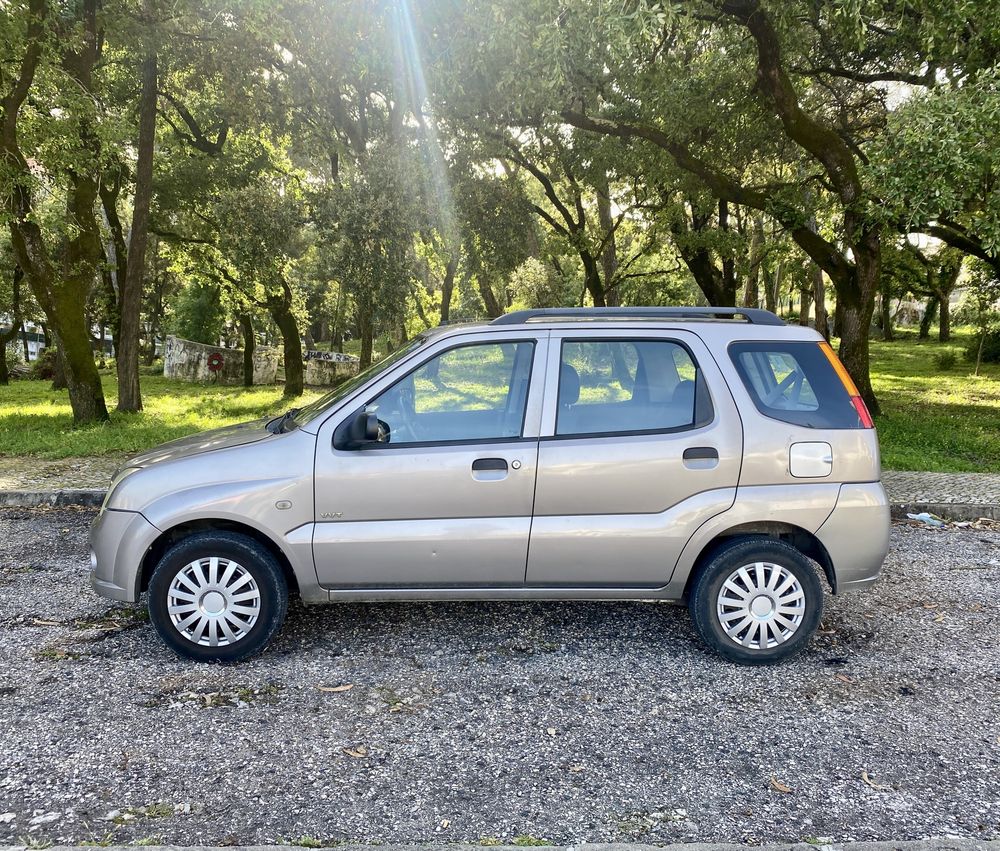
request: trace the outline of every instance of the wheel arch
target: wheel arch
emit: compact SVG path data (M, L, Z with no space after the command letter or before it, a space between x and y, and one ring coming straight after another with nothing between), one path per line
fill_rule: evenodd
M700 572L720 548L737 540L744 540L757 538L783 541L820 565L832 592L837 594L837 585L836 574L832 560L826 548L816 535L801 527L790 523L778 521L750 521L726 529L718 534L703 546L687 576L684 588L684 598L689 599L691 589Z
M145 554L140 567L138 593L147 592L152 573L162 557L172 546L193 534L209 531L226 531L241 534L255 541L264 547L273 555L280 566L290 594L300 594L299 583L290 560L281 547L269 535L254 527L236 520L215 518L204 518L180 522L164 531L156 538Z

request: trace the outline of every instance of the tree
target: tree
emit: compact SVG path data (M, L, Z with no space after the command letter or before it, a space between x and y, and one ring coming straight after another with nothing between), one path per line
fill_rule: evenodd
M158 75L157 62L157 50L151 31L153 27L153 0L144 0L143 9L145 36L141 66L141 91L139 103L139 127L136 147L137 157L132 221L124 279L120 282L119 303L119 333L116 341L117 357L116 367L119 387L118 410L134 412L142 410L142 404L138 370L140 355L140 314L146 263L146 251L153 186L153 161L156 125Z
M0 81L0 153L3 159L5 211L15 258L46 317L47 325L56 342L64 366L74 420L77 424L106 420L108 416L103 391L93 356L86 314L87 299L96 277L101 254L99 229L95 213L102 149L95 104L95 73L104 43L99 27L97 0L85 0L55 15L47 0L28 0L13 13L5 12L0 37L4 54L15 58L16 72ZM64 242L58 231L43 231L36 197L43 187L65 187L66 213ZM72 125L70 132L62 132L61 121ZM25 138L32 147L21 147Z
M371 362L375 334L401 325L413 268L407 255L415 231L416 219L402 175L402 165L391 150L377 149L369 154L364 172L355 169L341 186L329 193L320 239L331 240L336 255L340 281L351 299L360 336L360 366L364 370Z
M9 302L11 306L10 321L10 327L5 330L0 328L0 386L9 384L7 353L8 345L13 342L22 331L24 326L24 319L21 302L21 294L23 274L19 266L14 265L9 274ZM0 265L0 269L4 274L4 279L0 285L0 293L7 295L6 291L8 283L6 271Z
M829 276L834 285L843 314L840 355L873 413L879 411L869 376L868 334L880 276L882 227L866 214L864 190L857 153L821 111L809 109L791 79L781 36L771 13L756 0L725 0L718 9L722 26L730 19L748 32L756 54L756 85L765 97L762 104L777 120L777 128L822 177L839 206L839 243L827 240L809 225L809 211L786 194L752 186L721 169L717 163L698 154L692 145L647 119L634 120L593 116L571 107L562 111L563 118L576 127L625 139L642 139L665 150L679 167L697 176L718 199L771 213L786 229L802 250Z
M994 68L916 92L889 116L886 134L873 152L867 172L875 192L885 201L881 211L886 223L905 232L923 232L968 255L976 257L1000 273L1000 195L996 190L997 175L1000 171L1000 139L996 133L1000 106L1000 68Z
M299 322L300 305L292 284L295 262L304 254L305 246L302 230L305 220L305 210L294 180L272 178L270 182L262 178L254 184L225 192L213 206L218 228L217 250L221 256L220 274L242 298L268 311L282 337L285 375L285 397L298 397L304 388L304 364ZM238 315L245 315L245 309L238 309Z

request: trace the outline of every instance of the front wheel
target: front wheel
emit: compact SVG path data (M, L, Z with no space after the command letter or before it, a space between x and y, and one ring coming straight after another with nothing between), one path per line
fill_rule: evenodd
M164 642L180 655L198 661L229 663L241 661L261 651L280 628L287 610L288 592L284 575L272 553L252 538L232 532L206 531L184 538L168 550L158 563L150 580L148 605L151 621Z
M775 664L801 652L815 633L822 613L823 599L822 587L810 561L797 549L779 540L763 538L737 539L717 550L702 568L695 581L689 604L695 627L705 642L723 657L737 663L751 665Z

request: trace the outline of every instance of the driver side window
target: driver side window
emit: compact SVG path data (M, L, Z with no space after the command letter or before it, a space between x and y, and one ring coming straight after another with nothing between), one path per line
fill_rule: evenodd
M381 442L396 445L518 438L522 432L534 347L531 341L465 345L446 351L423 364L373 400L368 407L375 412L380 422Z

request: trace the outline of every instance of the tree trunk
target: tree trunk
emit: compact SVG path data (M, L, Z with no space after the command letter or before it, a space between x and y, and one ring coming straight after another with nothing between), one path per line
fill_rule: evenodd
M844 321L843 306L839 297L835 307L833 329L833 336L837 338L842 338L843 336Z
M876 234L869 234L868 238L859 241L854 248L855 262L850 280L841 281L837 288L838 306L843 305L842 331L840 348L841 358L855 383L861 396L873 416L881 412L871 384L869 354L869 342L871 322L875 304L874 297L881 278L881 264L880 245Z
M252 321L249 314L244 313L239 316L239 320L243 339L243 386L251 388L254 384L254 361L255 339Z
M285 374L284 397L297 397L303 394L304 388L304 366L302 345L296 319L291 309L292 299L291 289L286 281L282 281L283 297L273 300L269 305L272 316L282 336Z
M735 269L735 261L727 247L723 255L720 251L721 261L721 292L718 306L735 306L736 302L737 284ZM729 231L729 204L724 200L719 200L718 207L718 221L720 230L725 233Z
M10 328L6 331L0 331L0 385L9 385L9 371L7 365L7 345L21 333L23 338L23 324L20 306L20 287L23 276L23 272L19 266L15 266L12 283L11 318Z
M939 342L945 343L950 341L950 293L947 294L943 292L939 294Z
M743 307L755 308L759 307L759 281L764 249L764 237L762 216L753 216L751 238L749 252L749 263L746 282L743 297Z
M599 264L592 254L587 251L581 250L579 254L583 263L585 276L584 281L585 287L591 296L594 307L607 307L605 292L601 277Z
M492 289L490 283L486 280L482 274L477 274L477 283L480 295L483 301L488 318L496 318L503 314L504 311Z
M453 252L446 266L441 288L441 301L440 320L441 324L446 324L450 319L450 309L458 264L458 250Z
M918 335L918 339L923 340L929 339L930 335L930 327L935 317L940 300L937 295L931 295L928 298L921 320Z
M359 369L363 370L369 367L372 362L373 340L373 327L369 317L359 314L358 319L358 323L360 335L360 344Z
M809 316L812 292L803 286L800 290L800 303L798 324L801 326L808 326L809 322Z
M610 190L606 174L602 173L595 188L597 202L600 231L605 244L601 253L601 269L603 277L603 292L604 300L607 306L619 306L620 298L615 281L618 268L617 248L614 230L614 222L611 212Z
M830 335L828 325L828 316L826 306L826 300L825 283L822 269L817 265L813 264L812 268L813 280L815 327L827 341Z
M845 305L843 312L843 329L839 353L840 358L853 379L870 412L874 415L880 412L870 381L869 334L873 312L873 304L866 307L862 305Z
M343 290L338 284L338 294L336 303L334 320L331 332L331 350L336 352L343 353L344 336L343 319L343 307L344 295Z
M779 308L778 299L783 273L783 263L779 259L774 271L773 280L765 276L765 306L767 310L777 314Z
M53 347L55 355L53 359L53 376L50 388L53 391L66 390L68 386L66 375L65 359L57 342Z
M147 44L141 72L142 80L134 204L125 281L120 284L120 305L121 326L116 360L119 389L117 410L125 412L142 411L142 404L139 377L139 326L151 201L157 98L157 57L153 47ZM144 2L144 13L147 18L151 15L150 1ZM146 20L146 26L151 27L152 21Z
M884 290L880 297L880 322L882 330L883 341L890 342L894 341L892 321L891 296Z

